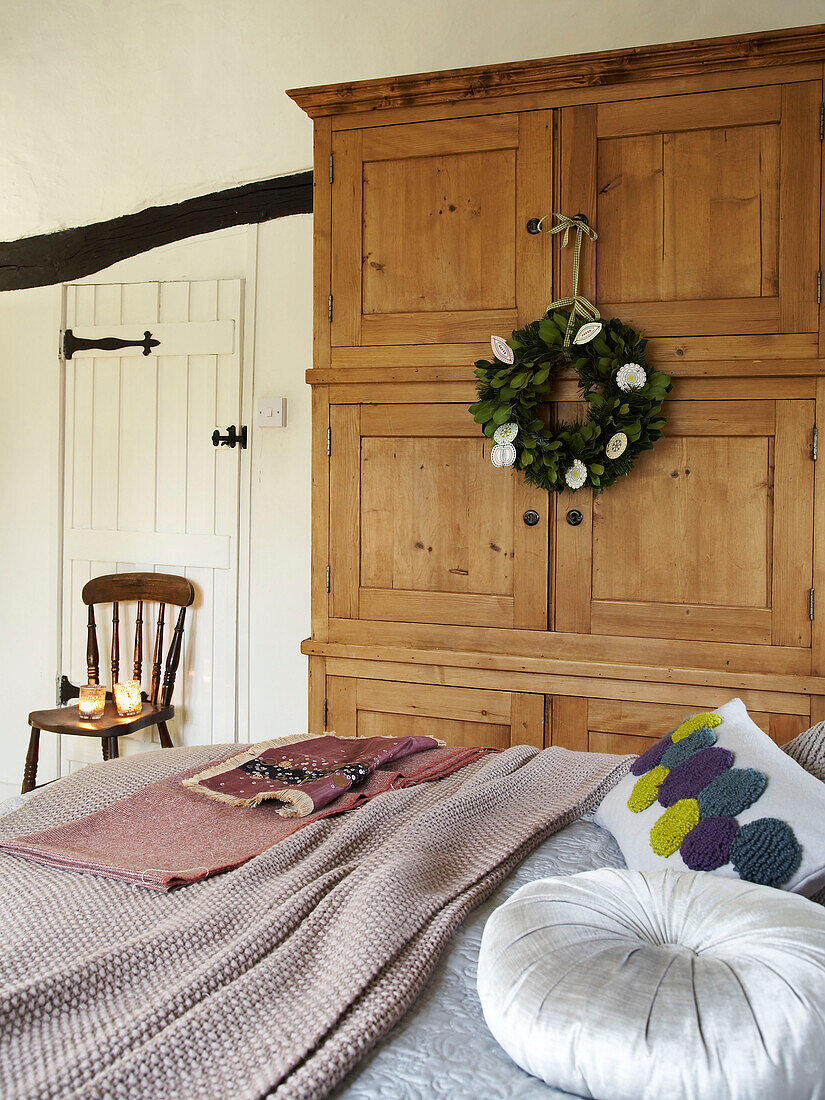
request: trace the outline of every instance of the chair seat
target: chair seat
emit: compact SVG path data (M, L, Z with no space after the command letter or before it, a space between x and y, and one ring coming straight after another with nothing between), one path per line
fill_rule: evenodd
M31 712L28 721L33 728L55 733L97 737L117 736L126 735L156 724L169 721L175 714L174 706L159 707L149 702L143 702L141 714L123 717L118 714L113 701L106 700L104 715L98 719L80 718L77 705Z

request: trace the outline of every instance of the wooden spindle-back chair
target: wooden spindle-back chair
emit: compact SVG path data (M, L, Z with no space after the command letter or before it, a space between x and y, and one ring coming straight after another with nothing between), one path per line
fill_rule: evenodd
M36 786L40 731L45 730L53 733L97 737L101 738L104 761L119 756L118 738L144 728L157 726L161 747L171 748L173 744L166 725L175 712L171 702L181 655L186 609L193 603L195 592L192 583L184 577L158 573L124 573L97 577L89 581L82 590L82 602L88 606L87 647L86 651L87 679L90 684L100 684L100 664L95 607L100 604L112 604L112 631L110 665L112 685L120 680L120 609L123 602L136 602L135 631L131 679L143 681L143 645L144 603L158 603L158 610L149 691L142 693L143 703L140 715L119 717L109 690L103 717L96 719L81 718L77 706L31 712L29 716L31 731L22 787L23 794ZM163 651L167 604L179 608L164 666ZM77 697L79 689L70 684L68 698Z

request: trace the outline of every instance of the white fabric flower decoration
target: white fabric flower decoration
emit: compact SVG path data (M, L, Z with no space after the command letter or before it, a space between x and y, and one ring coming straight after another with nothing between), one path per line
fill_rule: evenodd
M491 450L490 456L492 464L497 467L508 467L514 465L516 460L517 454L515 447L510 443L496 443Z
M513 422L509 422L499 426L495 431L493 436L494 442L504 444L513 442L517 436L519 431L518 423Z
M627 436L622 432L616 432L609 440L605 449L605 453L609 459L615 459L621 456L627 448L628 442Z
M618 370L616 377L616 382L620 390L624 392L634 391L640 389L645 385L646 379L646 373L640 364L631 362L624 365Z
M587 479L587 468L581 460L576 459L570 467L566 470L564 475L566 483L570 489L576 490L582 487L585 483Z
M514 353L505 340L498 336L494 335L491 338L491 345L494 356L500 361L508 365L514 364Z

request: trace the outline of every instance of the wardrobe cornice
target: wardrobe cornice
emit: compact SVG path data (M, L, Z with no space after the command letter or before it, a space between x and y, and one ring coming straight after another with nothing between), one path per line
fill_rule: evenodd
M287 94L312 118L419 106L496 99L557 90L594 88L646 80L667 79L745 68L755 70L772 67L825 61L825 24L678 43L667 43L615 50L375 79L288 90Z

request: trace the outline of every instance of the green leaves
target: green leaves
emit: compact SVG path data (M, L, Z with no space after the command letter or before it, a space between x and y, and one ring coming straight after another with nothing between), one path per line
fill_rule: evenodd
M561 347L563 344L563 336L564 328L559 327L552 321L548 319L544 319L539 324L539 334L542 341L549 346Z
M565 348L563 342L569 314L561 310L531 323L514 332L508 343L516 355L512 366L480 359L475 364L478 399L469 409L486 438L492 438L499 425L514 420L520 428L514 443L517 451L516 464L530 484L558 493L566 489L563 473L577 457L587 465L589 483L597 494L631 471L636 455L653 446L666 422L660 410L671 387L670 377L645 363L645 337L615 318L605 321L601 334L587 345ZM554 379L558 371L574 370L587 411L583 419L549 427L537 413L541 403L556 400ZM618 390L614 379L619 366L628 361L640 362L648 374L643 389L626 394ZM629 439L625 453L610 461L604 453L607 440L619 430Z

